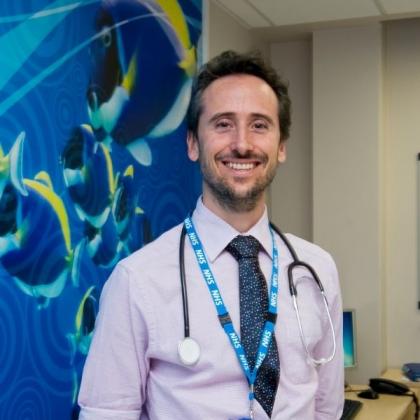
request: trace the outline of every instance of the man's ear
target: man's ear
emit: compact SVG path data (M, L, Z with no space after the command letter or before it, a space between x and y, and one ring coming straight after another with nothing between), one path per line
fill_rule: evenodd
M286 160L286 142L282 140L280 142L278 153L278 162L280 163L284 163Z
M193 161L197 161L199 158L199 153L198 140L195 136L191 131L188 131L187 138L187 149L188 157Z

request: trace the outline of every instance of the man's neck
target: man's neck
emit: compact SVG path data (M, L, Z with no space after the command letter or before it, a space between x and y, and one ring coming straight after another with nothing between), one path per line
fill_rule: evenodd
M262 200L251 210L244 212L237 212L222 206L214 197L203 194L203 203L206 207L236 230L241 233L247 232L249 230L260 220L265 210L265 202Z

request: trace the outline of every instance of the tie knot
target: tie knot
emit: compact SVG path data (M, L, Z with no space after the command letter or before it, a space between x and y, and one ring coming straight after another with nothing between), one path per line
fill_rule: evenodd
M258 254L260 250L261 246L260 242L252 236L246 236L240 235L236 237L227 245L226 250L231 253L236 260L239 260L243 258L258 258Z

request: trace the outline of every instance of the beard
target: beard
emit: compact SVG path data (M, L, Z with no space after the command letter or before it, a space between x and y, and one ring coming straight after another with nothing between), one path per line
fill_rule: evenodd
M256 178L254 183L250 187L244 191L238 191L234 185L230 185L227 179L217 175L208 159L200 159L200 165L203 178L203 181L209 189L216 200L225 209L239 213L245 213L255 209L259 201L264 194L266 190L273 180L275 176L278 163L270 163L268 157L264 155L249 153L242 155L235 151L228 157L233 158L258 159L261 165L267 165L266 172L263 176ZM220 161L227 158L226 154L216 159Z

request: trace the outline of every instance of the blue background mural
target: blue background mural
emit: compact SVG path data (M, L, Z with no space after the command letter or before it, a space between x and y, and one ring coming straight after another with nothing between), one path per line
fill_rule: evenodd
M51 1L34 0L26 2L0 2L0 376L0 419L64 419L77 417L76 398L85 356L88 350L102 286L117 261L179 222L195 204L201 184L197 167L188 161L186 153L184 116L189 97L192 77L200 60L201 0L121 0Z

